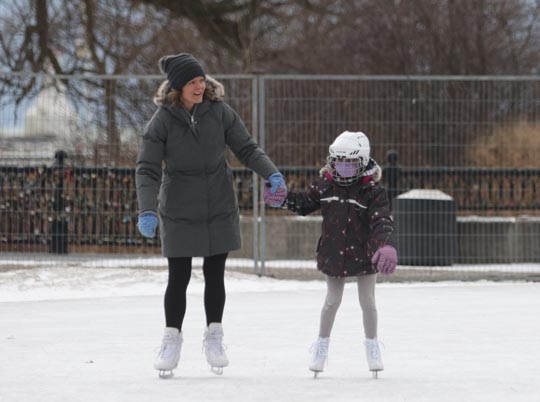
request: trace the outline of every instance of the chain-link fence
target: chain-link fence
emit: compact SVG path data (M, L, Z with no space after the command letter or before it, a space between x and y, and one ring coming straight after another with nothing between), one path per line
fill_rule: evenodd
M352 76L262 76L217 76L225 86L227 102L241 115L249 130L285 175L290 189L297 192L307 187L324 164L329 144L341 131L364 131L371 140L373 156L383 168L383 181L393 199L402 268L396 278L534 277L540 263L540 204L537 189L540 184L540 170L535 156L540 149L540 78L522 77L374 77ZM134 165L143 127L156 109L151 99L162 78L155 76L30 76L44 89L23 96L16 88L26 84L29 76L10 74L2 83L0 119L0 259L6 264L57 257L87 260L159 254L159 240L144 240L136 231L137 206L134 185ZM288 212L265 208L260 199L260 182L230 154L242 216L243 248L231 254L229 266L265 274L316 277L314 258L322 218L318 212L309 217L297 217ZM154 264L155 259L142 260L141 265Z

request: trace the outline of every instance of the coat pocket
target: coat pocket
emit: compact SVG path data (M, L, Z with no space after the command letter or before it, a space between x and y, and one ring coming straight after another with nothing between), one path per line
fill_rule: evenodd
M199 222L204 220L206 216L207 204L204 193L199 186L197 176L185 176L181 177L175 177L171 180L164 181L160 193L160 213L173 219L180 219L191 222Z

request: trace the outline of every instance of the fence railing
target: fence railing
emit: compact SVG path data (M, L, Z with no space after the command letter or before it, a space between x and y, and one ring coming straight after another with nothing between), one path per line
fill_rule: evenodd
M159 240L148 240L139 235L136 228L137 218L137 207L134 168L96 168L71 166L58 163L52 166L28 166L22 167L0 166L0 251L17 249L24 245L39 245L60 253L67 249L65 244L105 249L118 246L145 247L159 246ZM537 215L540 210L540 169L503 169L439 168L407 169L387 165L383 169L383 181L392 196L414 189L439 189L454 198L457 211L462 215L478 213L488 214L503 211L528 211ZM243 168L233 168L239 205L243 214L250 217L253 213L253 192L255 188L251 172ZM320 173L317 167L281 167L291 190L303 190ZM64 241L56 240L60 236Z

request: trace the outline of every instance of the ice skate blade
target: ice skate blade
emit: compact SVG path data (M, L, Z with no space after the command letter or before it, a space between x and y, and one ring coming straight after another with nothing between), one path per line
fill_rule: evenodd
M316 379L318 378L319 373L323 372L321 371L323 370L318 371L320 370L310 370L313 371L313 378Z
M223 375L223 367L216 367L212 366L210 369L214 374L219 375Z
M159 378L165 379L172 378L174 375L173 371L171 370L159 370Z
M372 378L374 379L378 379L378 373L383 370L370 370L372 374Z

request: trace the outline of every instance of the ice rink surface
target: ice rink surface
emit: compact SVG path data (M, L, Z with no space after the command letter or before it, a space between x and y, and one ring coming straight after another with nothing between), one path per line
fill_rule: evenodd
M167 274L162 270L52 268L0 271L0 402L67 401L133 402L146 401L284 401L443 402L538 402L540 398L540 283L452 282L378 285L379 335L385 346L382 351L386 370L374 381L367 369L362 342L361 313L354 284L348 284L335 324L330 346L329 365L316 381L308 370L309 347L317 335L319 312L325 293L325 283L276 280L235 273L227 273L228 296L224 321L225 341L231 363L222 377L211 373L201 352L204 321L201 273L195 269L188 293L188 309L184 325L184 343L180 364L173 379L159 379L151 364L161 339L163 323L162 296Z

